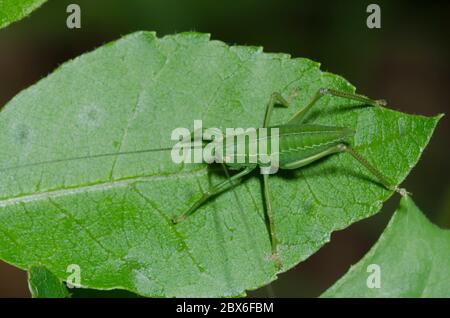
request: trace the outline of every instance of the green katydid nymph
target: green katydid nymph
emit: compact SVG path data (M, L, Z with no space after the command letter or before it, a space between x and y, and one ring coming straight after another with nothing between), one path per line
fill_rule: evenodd
M376 168L350 146L355 132L351 129L344 127L336 127L308 124L304 123L305 116L321 97L328 95L358 101L365 105L376 106L383 106L387 104L382 100L373 100L361 95L324 88L320 88L308 104L297 111L285 124L273 126L270 125L271 116L275 105L288 107L288 103L280 93L273 93L267 105L263 124L263 128L269 129L277 128L277 146L278 168L291 170L300 168L317 161L322 158L332 154L345 152L351 155L361 164L371 172L386 189L397 192L403 195L407 194L406 190L398 187L391 182ZM270 145L271 139L264 136L257 135L254 140L242 147L233 147L232 157L244 158L242 162L230 162L225 155L218 158L227 176L227 180L214 186L210 189L188 209L181 214L173 218L173 223L177 224L187 219L204 203L214 196L234 187L240 180L258 167L267 166L268 162L250 160L251 155L249 149L257 148L251 142L259 143L261 139L266 138L268 145L267 149L271 149ZM277 242L269 184L269 174L263 172L263 189L273 260L278 268L282 265L278 253ZM18 169L41 165L86 159L164 151L173 151L173 147L167 148L149 149L121 152L99 154L52 160L43 162L32 163L19 166L0 169L0 172L12 169ZM258 153L258 158L266 158L271 157L269 153ZM223 144L227 144L227 140L231 136L222 136ZM239 170L236 174L230 176L229 170ZM209 139L202 142L216 142ZM227 157L230 149L227 149ZM225 153L223 150L217 153Z
M385 188L399 193L403 196L407 193L405 189L401 189L394 185L377 169L351 147L350 143L355 133L353 130L343 127L336 127L306 124L302 123L306 114L323 95L330 95L355 100L373 106L383 106L387 103L383 100L373 100L361 95L338 91L333 89L321 88L307 105L295 112L285 125L270 126L270 120L275 105L288 106L288 102L278 93L273 93L267 105L263 124L263 128L278 128L278 168L283 169L298 169L333 153L347 152L372 173ZM244 147L233 146L233 150L241 149L239 153L231 153L232 157L244 158L244 162L230 162L225 155L219 158L227 176L227 180L214 186L197 201L186 211L172 220L176 224L182 222L196 211L201 205L214 196L233 187L238 181L262 164L267 165L267 162L252 162L249 148L260 149L255 145L245 143ZM281 266L277 248L277 243L269 184L269 174L263 172L263 188L266 210L266 214L270 231L270 236L272 248L272 255L277 267ZM258 157L268 158L272 154L266 153L258 153ZM241 170L231 177L227 169ZM227 138L233 138L237 136L224 136L222 144L227 144ZM258 136L253 142L258 142L264 136ZM224 155L224 149L219 152ZM270 139L266 139L269 144Z

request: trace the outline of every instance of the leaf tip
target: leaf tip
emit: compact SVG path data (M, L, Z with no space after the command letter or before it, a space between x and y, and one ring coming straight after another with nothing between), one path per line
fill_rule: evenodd
M444 117L445 117L446 114L444 113L440 113L434 117L437 119L435 120L439 121Z

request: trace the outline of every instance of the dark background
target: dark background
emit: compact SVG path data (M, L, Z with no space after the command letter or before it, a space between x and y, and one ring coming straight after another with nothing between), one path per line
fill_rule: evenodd
M195 31L211 33L212 37L231 44L262 45L266 52L283 52L320 61L323 69L343 76L355 85L360 93L376 98L388 99L390 107L409 113L429 115L448 112L450 93L449 51L450 27L450 3L426 1L421 2L403 1L330 1L198 0L121 0L51 0L29 17L0 31L0 108L21 91L48 74L62 63L128 33L139 30L154 30L159 36L184 31ZM282 297L317 296L348 270L349 266L359 260L379 237L398 203L398 196L394 196L377 215L332 235L332 241L308 260L285 274L270 286L248 293L252 297L273 295ZM450 153L447 140L450 128L448 118L444 117L417 167L411 173L404 185L413 195L415 201L433 222L445 228L450 228L450 188L449 177ZM0 262L0 297L29 297L25 273L6 264ZM82 29L70 30L66 27L66 6L74 2L81 6ZM382 29L368 29L366 9L369 2L381 5Z

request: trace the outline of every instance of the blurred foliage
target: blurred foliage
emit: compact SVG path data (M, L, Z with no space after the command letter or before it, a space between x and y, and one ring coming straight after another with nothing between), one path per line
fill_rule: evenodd
M423 214L410 197L402 197L398 208L380 238L367 254L330 288L321 297L373 297L444 298L450 297L450 249L450 231L441 229L430 222Z
M33 298L63 298L68 297L69 293L65 285L50 271L46 268L42 266L34 266L29 269L28 274L28 278L29 288Z
M29 14L34 10L41 6L46 0L0 0L0 28L6 27L6 26L25 17Z

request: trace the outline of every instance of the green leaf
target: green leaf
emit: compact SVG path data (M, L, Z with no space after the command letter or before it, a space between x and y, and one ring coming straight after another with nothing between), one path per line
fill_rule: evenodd
M5 27L12 23L21 19L29 15L33 11L40 7L47 0L0 0L0 29Z
M265 220L259 173L255 173L238 186L208 202L184 222L174 226L170 217L184 213L211 185L226 179L221 168L204 164L174 164L168 151L119 156L92 156L98 154L171 147L171 132L180 126L193 130L193 120L203 119L203 127L217 127L225 131L226 127L261 127L266 105L272 93L279 90L291 103L290 109L276 108L272 123L283 123L302 105L306 104L321 86L354 92L353 87L341 77L320 71L318 63L303 58L291 59L288 55L263 53L260 47L228 46L220 41L210 41L208 34L186 33L160 38L149 32L138 32L106 45L65 64L46 78L21 93L8 103L0 114L0 238L0 258L21 268L37 263L43 264L60 278L65 278L68 264L80 265L82 287L98 289L123 289L145 296L237 296L275 280L278 271L271 257L271 245ZM386 190L348 154L337 154L297 171L283 171L270 178L275 222L284 272L310 256L329 240L330 233L376 213L393 193ZM341 98L325 97L308 117L309 122L348 127L356 130L354 146L396 184L401 182L418 160L440 117L431 118L404 114L382 107L365 107ZM93 158L64 161L57 160L84 156ZM20 170L8 167L24 165ZM46 164L32 163L54 161Z
M51 272L47 268L40 266L30 267L30 269L28 272L28 278L29 288L33 298L64 298L69 296L69 293L65 285Z
M364 258L355 265L333 286L321 297L450 297L450 231L441 229L429 221L416 206L411 198L405 197L401 199L400 205L381 237ZM374 286L374 279L379 279L379 286ZM373 264L379 268L375 270L368 267ZM377 275L381 274L376 278L372 274ZM369 286L380 288L367 288Z

